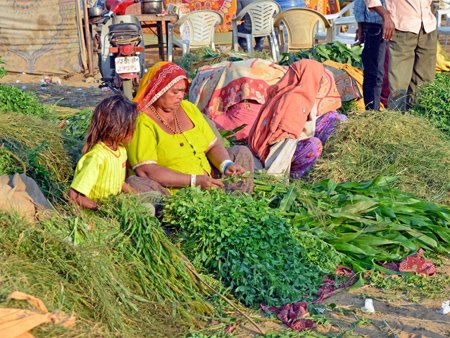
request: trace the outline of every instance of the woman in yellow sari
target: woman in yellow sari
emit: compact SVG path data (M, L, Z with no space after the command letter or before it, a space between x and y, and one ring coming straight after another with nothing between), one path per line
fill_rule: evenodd
M126 181L138 191L158 190L167 194L166 188L173 189L192 186L198 186L203 189L223 187L222 180L213 177L213 168L217 169L222 175L229 176L241 175L248 170L253 171L253 164L250 149L243 147L234 154L234 160L229 154L220 140L216 136L203 115L195 105L184 99L188 86L188 80L184 71L174 63L166 62L159 62L149 69L147 73L141 81L137 94L134 100L140 113L137 119L135 132L132 139L127 148L129 164L135 175ZM246 163L247 169L243 166L236 162Z

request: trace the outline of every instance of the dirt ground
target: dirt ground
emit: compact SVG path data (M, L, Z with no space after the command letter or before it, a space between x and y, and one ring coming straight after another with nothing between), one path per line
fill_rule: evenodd
M355 290L344 290L326 300L323 304L325 310L324 314L328 319L326 323L319 325L315 331L328 337L367 337L418 338L439 338L450 337L450 314L444 315L439 313L442 302L450 299L450 259L445 258L437 269L437 274L446 276L448 281L447 285L438 298L421 298L414 301L404 300L409 298L403 293L378 289L372 285L366 285ZM258 334L253 326L246 325L242 328L238 328L235 333L237 337L246 337ZM373 302L375 313L367 314L361 311L367 298L371 298ZM273 321L261 325L267 332L287 329L278 327ZM409 285L413 289L416 285Z
M329 319L328 323L319 326L318 331L328 336L351 337L394 337L405 338L428 337L433 338L450 337L450 314L442 315L437 312L443 301L450 300L450 259L445 259L442 265L438 267L438 274L443 274L447 276L449 282L438 299L426 299L415 302L405 301L402 294L388 293L370 286L366 286L353 291L343 291L324 302L329 305L325 313ZM43 102L78 109L95 106L103 98L111 94L111 91L103 91L99 88L100 82L99 74L87 78L80 74L57 78L53 77L51 84L42 86L41 82L45 77L25 74L10 74L0 79L0 83L12 84L28 91L35 92ZM364 314L360 309L364 304L364 298L373 298L376 314ZM235 333L237 337L248 337L255 336L256 331L249 325L237 329ZM270 320L270 324L262 324L266 329L273 330L274 324ZM415 284L409 287L414 288Z

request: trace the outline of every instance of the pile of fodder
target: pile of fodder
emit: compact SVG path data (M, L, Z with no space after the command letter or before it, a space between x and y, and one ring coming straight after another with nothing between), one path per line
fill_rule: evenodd
M314 181L328 178L337 182L352 181L365 181L370 180L379 175L398 177L395 186L401 190L434 202L450 203L450 143L439 130L430 125L425 118L392 111L367 112L362 115L352 115L347 122L341 124L333 138L329 139L325 145L322 156L317 162L309 177Z
M209 294L187 264L181 252L166 236L157 219L149 214L146 208L131 196L124 196L111 203L104 205L99 212L66 213L32 226L15 216L0 213L0 249L2 253L0 264L0 274L2 278L0 293L6 295L15 290L31 294L42 299L50 311L62 311L77 316L77 326L71 330L55 326L43 326L33 331L37 336L142 337L182 336L190 327L199 327L199 319L205 319L214 313L213 305L206 300ZM12 304L3 301L0 306L5 307Z
M35 179L38 184L46 196L52 198L59 198L72 176L74 164L79 154L80 145L73 140L63 136L62 132L58 128L47 121L37 117L16 113L0 113L0 145L5 151L3 156L0 156L0 164L1 174L8 175L12 175L20 163L20 169L26 171L25 173Z
M411 111L414 114L425 117L431 124L442 131L446 136L450 138L450 73L444 71L443 73L437 74L434 82L421 85L418 91L415 105Z

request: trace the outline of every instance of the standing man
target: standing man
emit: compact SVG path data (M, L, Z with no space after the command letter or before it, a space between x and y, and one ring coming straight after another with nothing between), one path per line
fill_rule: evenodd
M383 20L383 39L389 42L389 76L390 94L388 104L388 109L405 111L411 107L414 102L417 86L423 82L433 82L435 74L437 42L436 19L431 10L432 0L385 0L386 8L383 7L380 0L365 0L367 7L380 15Z
M354 14L355 18L358 23L357 39L360 43L364 43L364 47L362 53L363 72L364 77L363 82L363 93L365 106L367 110L380 110L380 103L382 87L384 75L384 66L387 41L383 39L383 21L381 16L377 13L373 11L369 11L365 4L364 0L355 0L354 7ZM382 5L384 6L384 0L381 0Z

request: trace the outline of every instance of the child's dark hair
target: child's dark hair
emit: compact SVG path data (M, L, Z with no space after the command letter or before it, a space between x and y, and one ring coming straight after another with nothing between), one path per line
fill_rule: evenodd
M134 133L135 123L138 113L136 108L136 104L132 102L123 95L117 94L104 99L96 106L87 132L86 139L83 149L83 154L84 154L91 150L94 145L101 141L107 143L115 148L129 135Z

